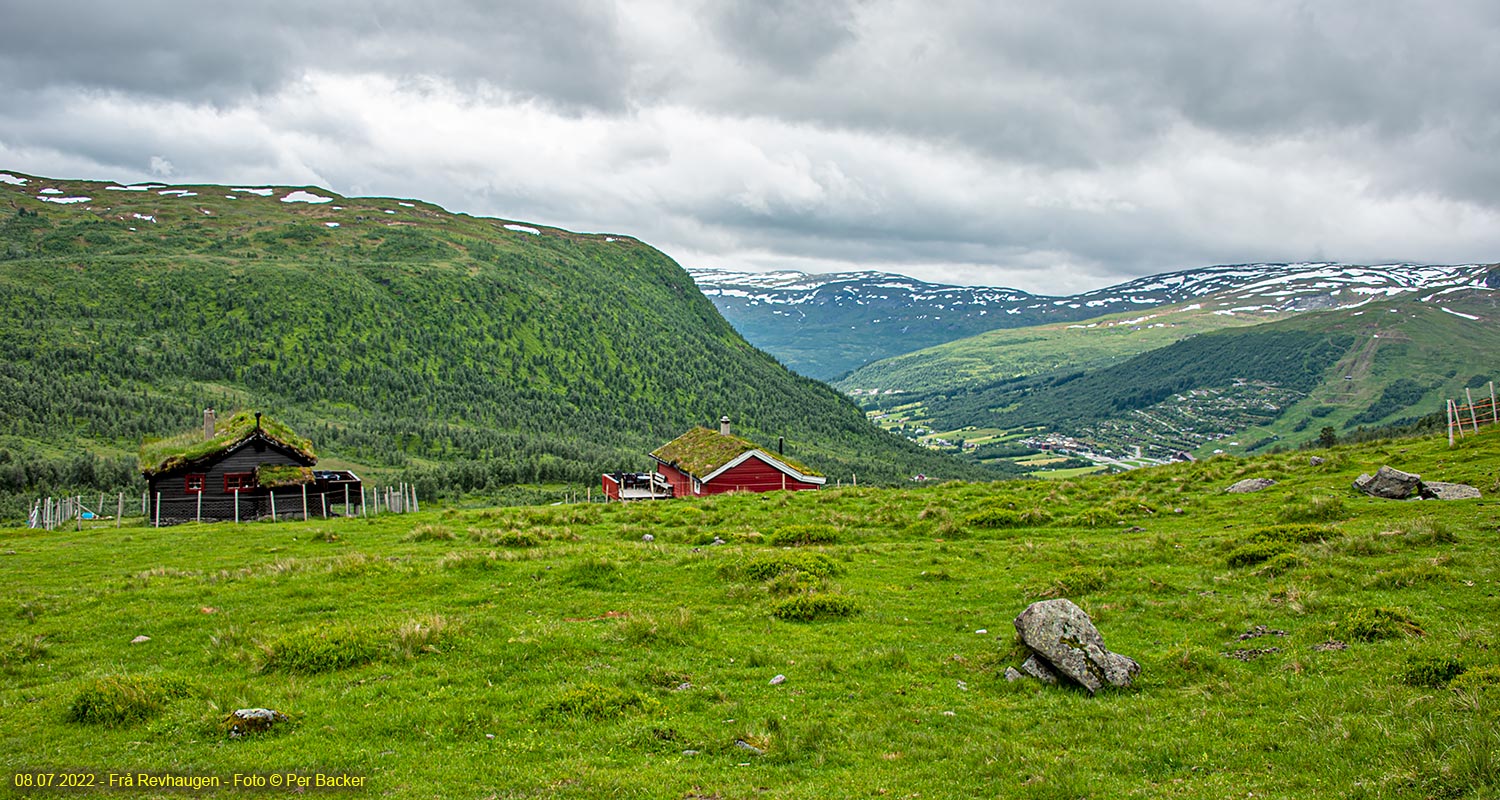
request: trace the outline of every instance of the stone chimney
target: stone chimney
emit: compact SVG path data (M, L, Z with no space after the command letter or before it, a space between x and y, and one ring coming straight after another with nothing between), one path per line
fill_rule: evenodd
M204 436L205 440L212 440L216 434L216 420L214 408L206 408L203 413L203 418Z
M727 436L731 435L730 419L726 414L719 419L719 431L721 435Z

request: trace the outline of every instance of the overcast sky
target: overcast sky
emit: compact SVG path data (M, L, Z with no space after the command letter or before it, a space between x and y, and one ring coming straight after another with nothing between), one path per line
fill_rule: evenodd
M1500 4L1491 0L1256 2L809 0L465 2L42 2L0 0L0 168L55 177L322 186L344 194L428 199L452 210L641 237L687 266L821 271L877 268L934 280L1009 286L1047 294L1081 291L1152 273L1219 263L1294 260L1500 262Z

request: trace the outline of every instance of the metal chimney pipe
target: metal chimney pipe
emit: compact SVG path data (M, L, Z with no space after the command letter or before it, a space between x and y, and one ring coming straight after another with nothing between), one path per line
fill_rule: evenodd
M784 437L778 437L778 455L784 455L784 444L785 442Z
M216 423L215 412L213 408L208 408L203 411L204 440L212 440L216 434Z
M726 415L722 415L719 421L720 427L719 431L721 435L727 436L731 435L730 418Z

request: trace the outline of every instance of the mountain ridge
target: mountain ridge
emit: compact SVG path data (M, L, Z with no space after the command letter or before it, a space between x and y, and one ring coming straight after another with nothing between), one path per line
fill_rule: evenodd
M1500 284L1500 275L1492 264L1432 265L1398 263L1372 266L1326 262L1266 263L1202 267L1149 276L1078 294L1063 296L1039 295L1003 287L978 287L932 283L891 273L867 271L818 275L793 271L751 273L693 268L688 271L704 292L746 338L802 373L825 380L837 379L866 364L989 331L1051 322L1084 320L1102 315L1212 297L1227 310L1292 312L1355 305L1394 294L1482 287L1487 280Z

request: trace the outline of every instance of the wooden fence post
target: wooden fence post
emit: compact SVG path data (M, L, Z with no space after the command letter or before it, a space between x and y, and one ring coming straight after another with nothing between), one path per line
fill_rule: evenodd
M118 493L118 506L116 518L116 526L118 529L121 525L121 520L123 516L123 492Z
M234 511L235 523L236 525L240 524L240 507L239 503L240 497L240 490L237 486L234 491Z
M345 517L350 516L349 502L350 498L349 491L349 485L346 483L344 487L344 509L343 513Z
M322 518L326 520L328 518L326 492L319 494L322 504Z
M156 493L154 513L155 523L154 527L160 527L161 495L161 491Z
M365 489L362 484L361 489L361 516L367 518L368 518L368 508L365 497Z
M200 490L197 494L196 503L195 522L200 523L202 522L201 516L203 492Z
M274 488L269 491L273 521L273 523L278 521L277 516L277 512L275 498L275 493Z
M1466 386L1465 390L1466 398L1471 417L1471 422L1475 433L1478 434L1479 430L1473 402L1470 391Z
M308 518L307 494L306 484L304 483L301 488L302 490L302 506L303 516L302 518L305 522Z

